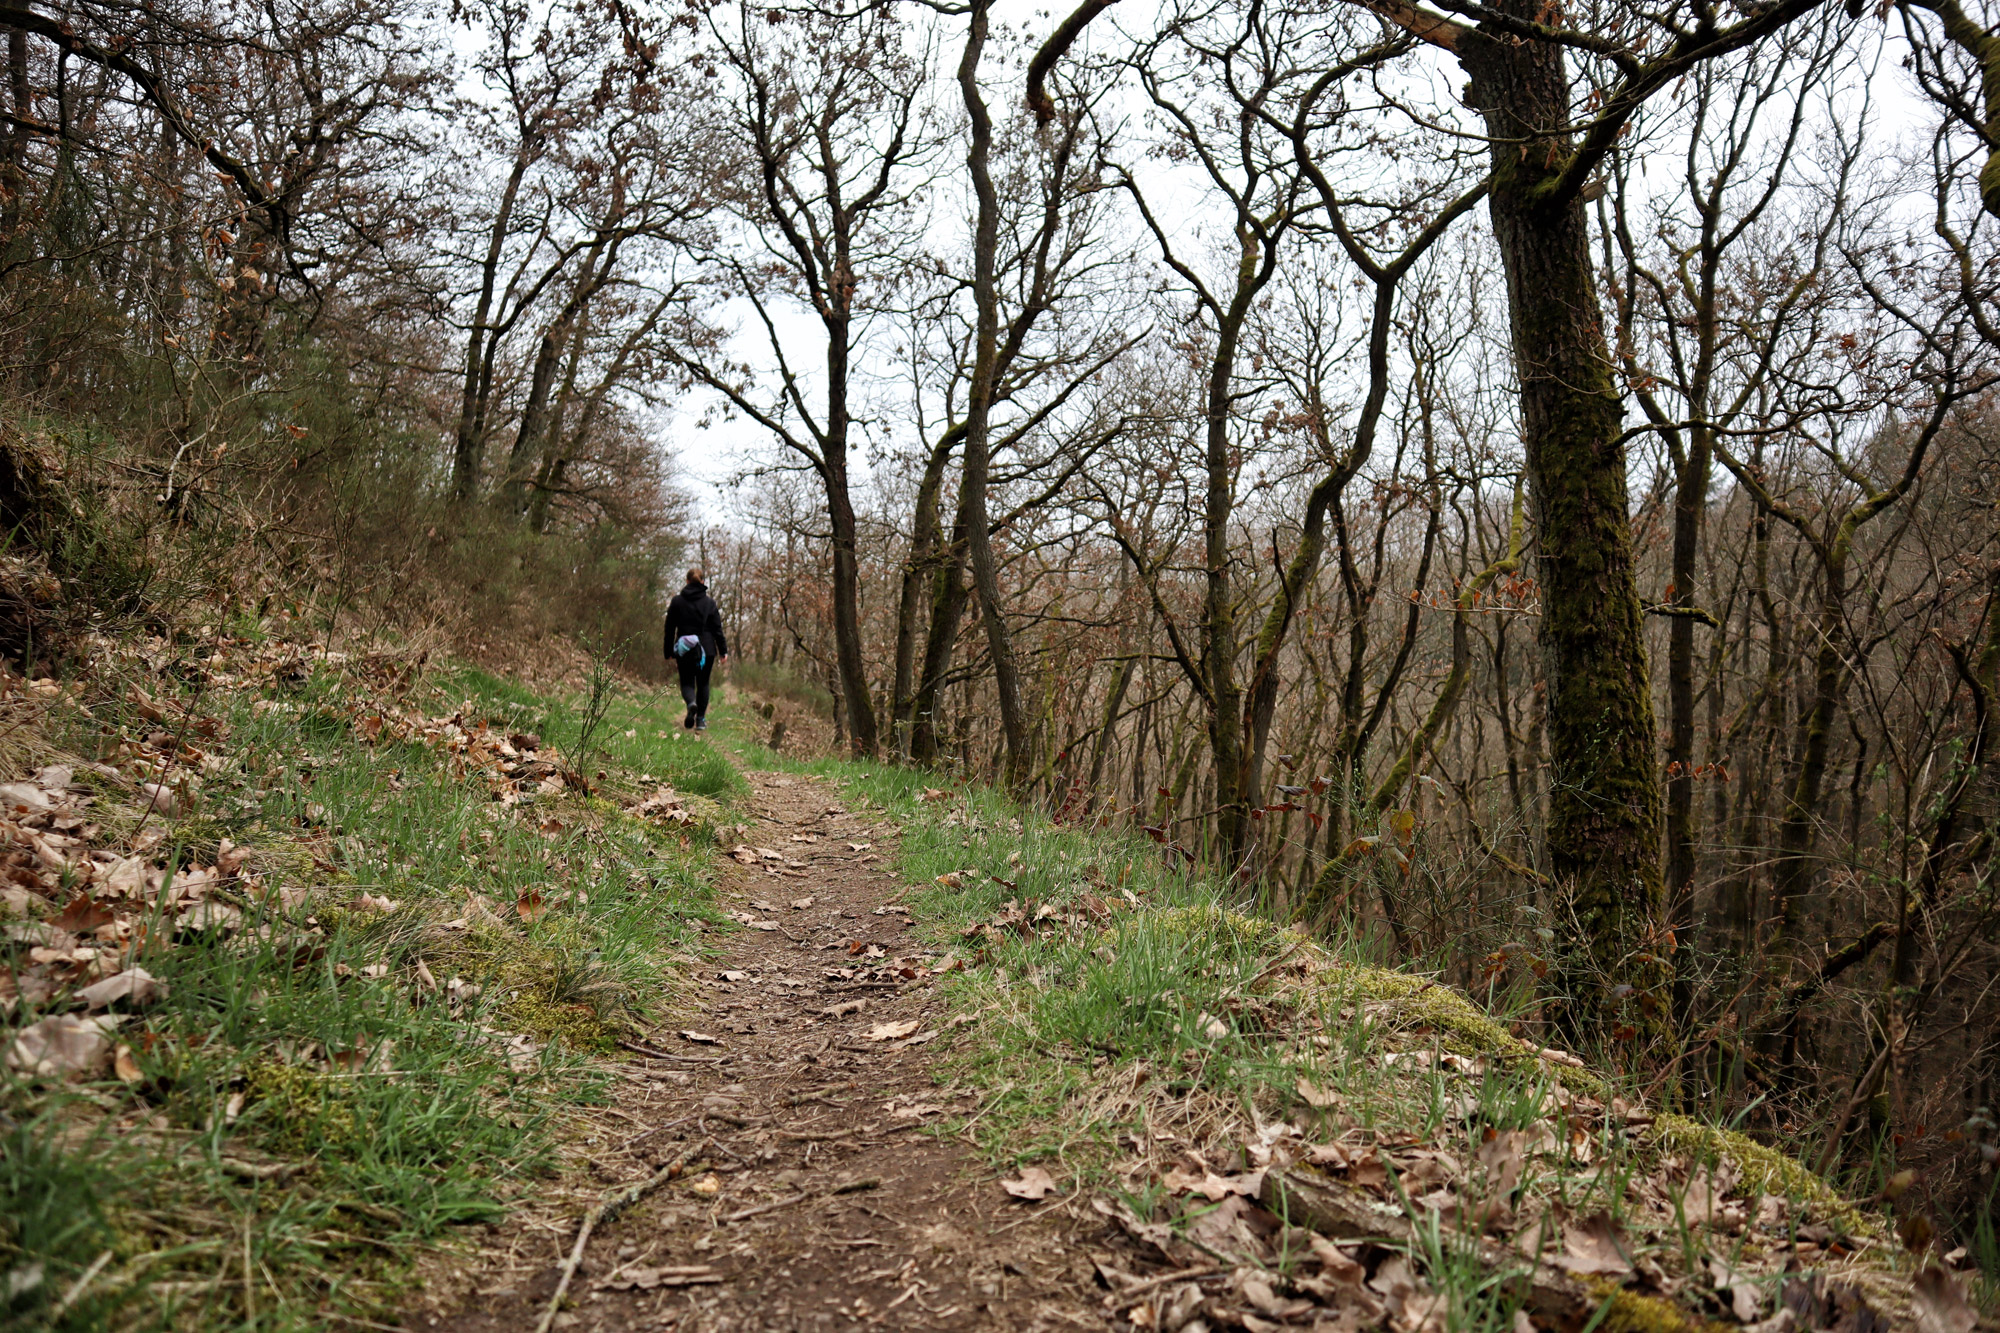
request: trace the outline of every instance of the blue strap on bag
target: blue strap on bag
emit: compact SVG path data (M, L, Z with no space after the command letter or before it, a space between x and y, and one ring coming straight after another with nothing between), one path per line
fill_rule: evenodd
M698 635L689 634L680 636L675 642L674 651L676 657L686 657L690 652L698 654L696 665L698 670L705 662L705 653Z

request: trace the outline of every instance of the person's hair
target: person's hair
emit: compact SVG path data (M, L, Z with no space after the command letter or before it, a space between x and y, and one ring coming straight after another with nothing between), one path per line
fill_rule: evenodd
M691 583L703 582L703 571L698 567L692 567L687 572L687 580Z

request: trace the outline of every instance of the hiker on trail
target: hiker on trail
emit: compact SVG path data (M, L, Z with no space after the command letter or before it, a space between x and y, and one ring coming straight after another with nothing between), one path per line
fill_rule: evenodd
M683 697L688 707L683 727L706 730L705 716L709 700L711 671L716 663L727 658L728 650L718 607L703 581L703 572L699 567L688 570L686 586L670 601L665 620L665 655L676 662Z

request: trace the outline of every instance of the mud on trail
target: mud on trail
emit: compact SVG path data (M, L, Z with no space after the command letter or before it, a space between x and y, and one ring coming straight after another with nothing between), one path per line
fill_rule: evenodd
M848 809L831 786L810 778L751 772L754 849L721 862L720 904L745 925L699 973L693 1006L635 1053L617 1110L630 1133L594 1148L590 1166L606 1198L628 1185L651 1189L592 1232L551 1328L571 1330L834 1330L877 1324L905 1329L1045 1329L1105 1327L1088 1252L1105 1222L1075 1200L1023 1201L1011 1197L966 1143L930 1134L925 1127L973 1109L972 1095L939 1087L933 1046L952 1021L930 982L945 953L914 934L897 898L895 827ZM473 1296L451 1314L411 1316L407 1328L465 1333L534 1330L542 1321L583 1217L577 1207L560 1232L517 1237L512 1264L475 1277Z

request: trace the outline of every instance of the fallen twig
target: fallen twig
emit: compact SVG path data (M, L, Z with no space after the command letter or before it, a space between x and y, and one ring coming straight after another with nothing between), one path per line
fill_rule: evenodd
M1192 1268L1167 1272L1142 1279L1135 1278L1131 1285L1124 1287L1116 1294L1121 1302L1131 1297L1160 1286L1184 1280L1196 1280L1221 1274L1226 1270L1212 1266L1204 1268Z
M808 1192L803 1192L793 1196L742 1209L722 1216L719 1221L723 1223L734 1223L806 1201L815 1196Z
M616 1043L620 1048L652 1058L695 1063L721 1063L730 1058L725 1056L711 1057L701 1057L664 1051L638 1043L621 1040Z
M670 1180L687 1162L695 1157L701 1146L692 1145L652 1176L602 1200L585 1216L571 1250L563 1265L559 1281L536 1326L535 1333L548 1333L582 1258L591 1234L599 1224L616 1216L618 1212Z
M1069 1198L1058 1200L1046 1207L1014 1220L988 1233L989 1238L998 1235L1062 1209L1069 1203Z
M52 1311L52 1319L59 1319L81 1296L113 1257L113 1250L105 1249L65 1292Z
M691 1115L655 1126L624 1142L615 1151L623 1152L648 1139L667 1130L688 1123L698 1117Z

